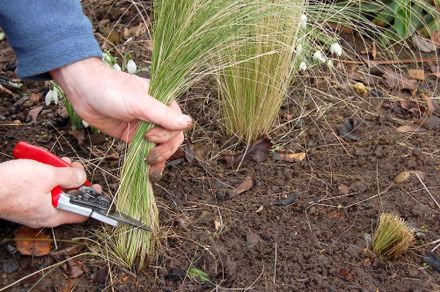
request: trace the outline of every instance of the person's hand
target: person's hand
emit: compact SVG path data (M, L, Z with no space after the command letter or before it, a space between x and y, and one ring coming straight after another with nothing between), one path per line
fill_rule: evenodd
M60 186L63 188L75 188L80 186L86 181L86 174L81 164L76 162L72 163L66 158L62 158L73 166L71 167L58 168L31 160L25 159L12 160L0 163L0 218L19 223L33 228L48 227L54 227L62 224L83 222L88 219L86 217L57 209L52 206L50 192L56 186ZM99 192L101 186L94 185L95 189Z
M169 107L148 95L149 89L149 80L130 74L114 70L97 58L90 58L63 67L50 72L52 77L63 89L79 116L92 126L112 136L128 142L132 139L138 124L141 120L151 122L158 126L147 133L146 138L150 141L158 144L146 160L151 166L150 175L157 177L161 176L166 161L178 148L184 140L183 131L191 126L193 120L188 116L183 114L175 101Z

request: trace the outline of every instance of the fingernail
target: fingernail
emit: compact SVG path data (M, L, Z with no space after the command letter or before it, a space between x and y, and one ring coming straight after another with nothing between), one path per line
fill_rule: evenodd
M79 185L84 183L86 179L86 175L84 171L77 169L75 169L77 177L77 181Z
M150 174L150 178L152 182L157 182L161 180L162 176L162 172L158 171L152 171Z
M153 165L154 165L157 160L158 156L157 154L153 153L151 153L147 158L146 160L148 164Z
M192 118L189 116L187 115L183 115L183 114L181 115L177 118L178 122L181 126L186 127L190 126L192 123Z
M145 135L145 138L150 141L153 142L157 141L158 137L159 136L153 135L147 135L149 134Z

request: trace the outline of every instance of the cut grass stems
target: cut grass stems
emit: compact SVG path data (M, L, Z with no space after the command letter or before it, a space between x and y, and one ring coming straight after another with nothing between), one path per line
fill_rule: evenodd
M235 135L249 144L259 136L268 132L277 116L280 107L287 93L290 84L295 72L299 70L300 61L294 59L300 55L294 53L296 47L301 48L299 42L300 37L301 19L304 9L304 0L275 0L274 3L278 5L275 13L259 20L247 39L243 40L242 46L236 46L227 51L227 58L231 58L231 63L237 64L226 68L217 74L217 78L219 86L219 93L224 123L227 133ZM249 60L243 63L239 60Z
M379 219L379 223L373 235L372 244L372 249L377 255L383 259L394 259L406 252L409 247L414 241L413 229L407 226L403 219L394 214L388 213L382 213Z
M224 51L235 45L238 38L244 39L258 19L266 17L272 13L275 7L271 0L156 0L153 3L154 12L153 41L154 49L152 53L150 95L167 104L174 100L196 81L226 66L227 61L217 59L219 55L224 55ZM142 269L148 256L152 254L155 244L154 233L159 231L158 212L152 188L148 177L149 167L145 161L145 157L155 145L144 140L144 134L155 125L144 122L138 126L135 136L129 146L122 169L120 187L116 196L115 203L118 210L142 221L153 229L152 233L121 226L115 234L115 252L129 266L133 266L137 260L137 268Z

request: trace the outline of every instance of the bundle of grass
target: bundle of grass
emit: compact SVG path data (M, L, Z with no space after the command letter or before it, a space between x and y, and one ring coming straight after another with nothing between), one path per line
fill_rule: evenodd
M378 225L374 233L372 241L372 250L383 259L394 259L406 252L409 247L414 241L414 232L399 216L389 213L382 213L380 216Z
M217 78L219 86L219 94L225 128L228 134L232 134L249 143L261 135L267 133L275 120L281 105L286 95L292 79L300 68L300 62L294 58L300 56L298 52L302 46L299 41L301 28L305 23L304 6L304 0L275 0L276 10L273 14L260 19L248 36L243 40L241 45L231 48L227 53L226 58L230 58L235 65L226 68L217 74ZM248 60L241 63L240 60Z
M154 17L153 34L153 45L154 49L152 53L150 94L162 102L168 104L175 99L197 80L227 65L225 61L217 58L236 44L236 40L241 36L245 36L252 27L255 21L272 13L272 0L154 0L153 4ZM118 210L142 221L153 229L152 233L123 226L117 229L114 236L115 243L114 253L131 268L136 261L139 269L143 268L146 260L152 253L155 245L154 236L158 229L158 212L152 188L148 178L149 167L144 159L155 145L144 140L144 134L155 125L144 122L138 126L137 131L129 147L122 169L120 187L116 196L115 203Z

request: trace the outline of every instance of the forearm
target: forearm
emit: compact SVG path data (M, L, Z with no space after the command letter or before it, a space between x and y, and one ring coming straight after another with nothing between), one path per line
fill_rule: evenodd
M17 54L18 64L17 74L24 79L39 80L51 78L47 72L52 70L77 61L91 57L101 57L102 53L97 42L94 38L90 21L83 13L79 0L13 0L0 0L0 25L4 30L12 47Z

